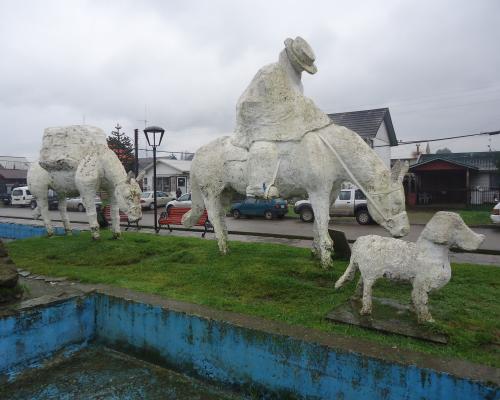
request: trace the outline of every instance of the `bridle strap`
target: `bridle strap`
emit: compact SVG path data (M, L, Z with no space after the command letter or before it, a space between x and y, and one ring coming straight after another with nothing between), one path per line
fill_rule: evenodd
M381 216L386 221L390 220L381 209L370 193L360 183L347 166L347 165L339 154L336 150L320 133L316 131L315 133L326 145L332 152L338 160L348 175L351 180L365 195L372 205ZM372 193L376 195L386 194L387 193ZM388 191L387 194L392 192L393 191Z

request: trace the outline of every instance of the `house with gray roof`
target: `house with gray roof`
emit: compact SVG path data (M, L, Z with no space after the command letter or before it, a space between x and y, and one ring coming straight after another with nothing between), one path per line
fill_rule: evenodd
M343 126L357 133L369 144L380 157L388 167L390 167L391 147L399 145L396 136L390 113L389 108L374 109L337 113L327 114L335 124Z
M178 188L181 189L182 193L186 193L190 191L190 182L189 178L191 166L191 160L176 160L165 157L158 157L156 166L157 172L157 191L163 191L167 193L171 192L175 192ZM143 191L153 190L153 160L152 159L140 159L139 161L140 171L145 170L146 174L142 182Z

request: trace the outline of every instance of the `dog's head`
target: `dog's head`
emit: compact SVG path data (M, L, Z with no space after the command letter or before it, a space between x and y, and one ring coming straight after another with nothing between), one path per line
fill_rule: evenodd
M468 227L457 213L440 211L436 213L433 217L427 224L421 234L421 237L437 244L446 245L449 247L457 247L466 250L474 250L478 248L484 240L485 236L474 232Z

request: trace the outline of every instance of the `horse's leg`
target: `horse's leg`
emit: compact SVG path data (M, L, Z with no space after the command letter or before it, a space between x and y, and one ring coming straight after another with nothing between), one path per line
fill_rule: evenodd
M118 203L114 195L113 195L111 196L110 197L110 207L111 205L110 211L112 226L113 239L119 239L121 235L120 223L119 208Z
M67 202L66 195L61 193L58 197L59 202L58 206L63 223L66 235L71 235L72 233L70 222L67 211Z
M312 208L315 216L313 230L314 234L313 253L320 258L321 264L323 268L328 268L332 263L331 255L333 243L328 233L329 211L329 192L310 192L309 196Z
M46 228L48 237L53 236L54 230L51 221L50 214L48 206L48 188L45 190L43 190L36 194L37 205L37 209L35 210L34 215L40 214L43 220L44 224Z
M228 250L227 241L227 228L225 222L225 217L222 205L221 196L224 194L220 193L216 194L212 193L208 193L205 203L207 207L207 211L209 219L213 226L219 249L222 254L227 254Z
M90 231L91 231L92 239L96 240L100 239L99 224L98 224L96 208L95 203L96 191L89 188L83 192L84 193L80 192L82 200L89 223Z
M83 159L77 169L75 176L75 184L81 196L84 207L85 207L91 233L92 239L97 240L100 238L99 227L95 203L96 192L99 180L99 174L98 161L96 155L90 155Z

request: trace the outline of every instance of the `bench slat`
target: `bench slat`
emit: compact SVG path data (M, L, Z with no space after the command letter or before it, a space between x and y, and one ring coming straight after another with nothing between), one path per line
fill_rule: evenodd
M168 215L164 215L167 213L162 213L158 221L160 225L181 225L182 218L185 213L191 210L190 208L180 207L171 207L168 211ZM206 209L200 217L198 221L194 226L205 226L208 216Z

